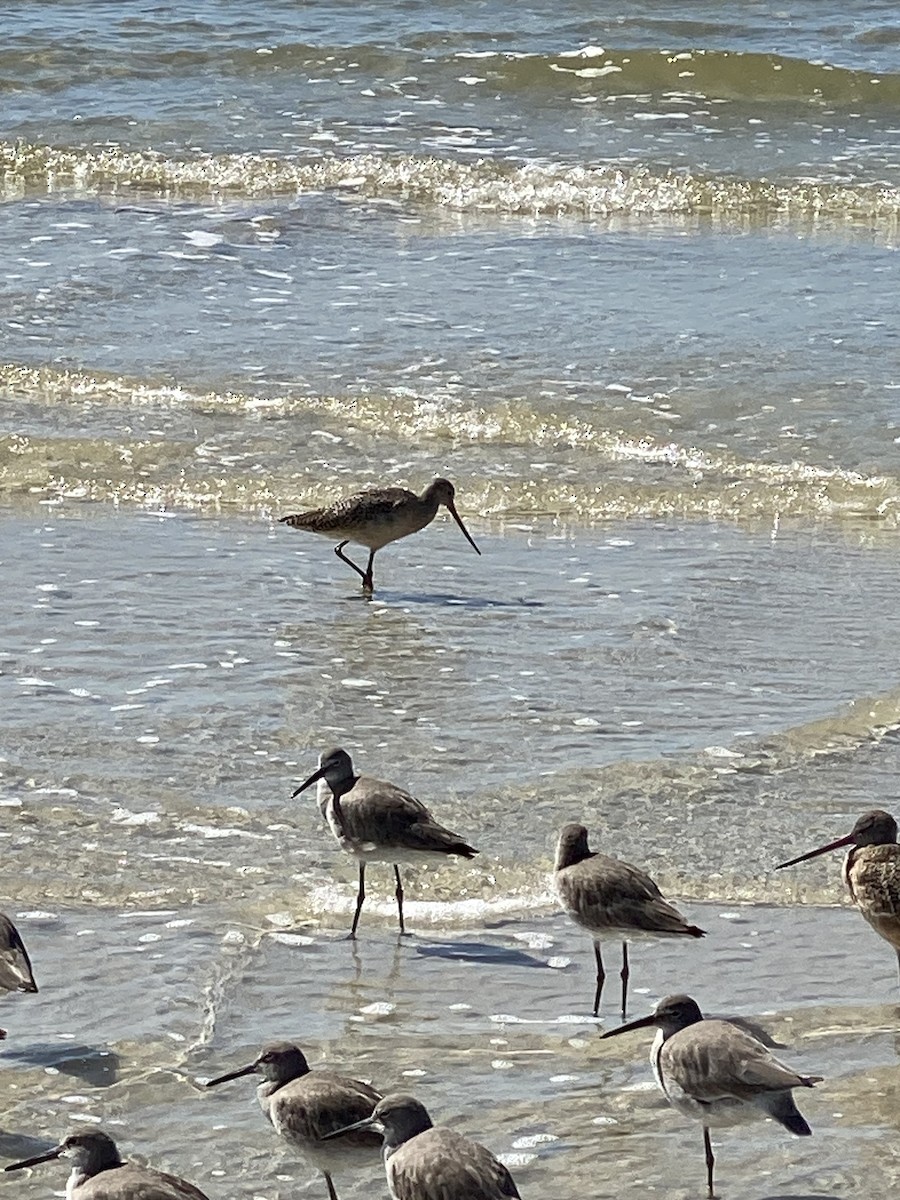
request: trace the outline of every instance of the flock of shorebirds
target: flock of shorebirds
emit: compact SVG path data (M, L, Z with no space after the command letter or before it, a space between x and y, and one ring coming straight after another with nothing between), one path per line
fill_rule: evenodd
M726 1019L706 1019L694 999L681 993L663 998L649 1015L627 1023L628 941L650 938L698 938L705 935L664 898L651 877L635 866L590 850L586 827L572 822L560 830L554 869L555 887L565 913L592 937L597 967L592 1014L599 1015L605 976L600 944L607 940L622 942L620 1026L601 1034L604 1039L654 1025L657 1030L650 1057L657 1084L672 1107L702 1124L709 1196L714 1197L714 1158L709 1129L769 1117L799 1137L812 1133L793 1100L793 1088L814 1086L822 1077L800 1075L777 1060L766 1045L740 1024ZM521 1196L508 1169L486 1147L447 1128L434 1126L425 1107L411 1095L381 1093L368 1083L310 1067L302 1050L291 1042L266 1044L252 1062L207 1081L209 1088L246 1076L258 1075L257 1099L272 1128L323 1174L330 1200L338 1200L332 1175L353 1160L370 1162L380 1147L392 1200L516 1200ZM318 769L293 792L296 797L316 783L318 805L340 848L358 860L359 884L350 936L355 938L365 897L365 867L371 861L394 866L400 934L406 933L400 865L437 861L450 855L470 859L478 852L461 837L439 824L425 805L396 785L356 774L349 753L337 747L320 755ZM373 554L384 545L428 525L443 503L477 550L455 507L453 485L439 478L420 495L395 488L360 493L330 507L283 519L292 526L340 539L335 552L362 577L364 593L373 593ZM781 869L845 846L844 877L852 899L876 932L893 946L900 964L900 850L894 818L877 810L862 815L848 835L779 865ZM66 1192L67 1200L208 1200L196 1186L180 1178L122 1160L111 1137L97 1128L72 1133L50 1151L4 1167L11 1172L64 1156L74 1161ZM13 923L0 913L0 991L37 991L27 951ZM350 541L370 548L365 571L342 553Z

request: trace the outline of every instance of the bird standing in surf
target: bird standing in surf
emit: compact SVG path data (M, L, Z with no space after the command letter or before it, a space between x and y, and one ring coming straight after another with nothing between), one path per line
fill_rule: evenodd
M356 857L359 865L357 901L350 936L355 937L365 895L365 868L367 862L386 862L394 865L400 933L405 934L403 907L404 894L398 865L431 862L452 855L470 859L478 853L459 836L438 824L424 804L394 784L355 774L349 754L340 747L321 753L318 769L293 792L294 799L314 783L319 783L317 794L319 808L342 849Z
M66 1200L207 1200L206 1196L194 1185L181 1178L146 1167L123 1161L112 1138L100 1129L74 1131L52 1150L6 1166L3 1170L10 1172L34 1166L43 1162L63 1157L72 1159L73 1165L66 1189Z
M885 811L873 810L861 815L848 835L777 865L779 870L843 847L850 847L843 864L843 878L852 900L871 927L894 948L900 967L900 847L897 843L898 829L895 819Z
M258 1056L249 1064L208 1081L206 1086L211 1087L252 1074L261 1074L264 1081L257 1086L257 1096L261 1109L278 1134L302 1153L309 1163L324 1175L330 1200L338 1200L332 1177L334 1171L356 1160L374 1161L381 1140L372 1130L362 1130L337 1137L344 1126L355 1125L371 1115L381 1095L366 1083L322 1070L312 1071L302 1051L294 1043L281 1042L265 1045Z
M641 870L625 862L590 850L587 830L582 824L568 823L560 831L556 856L554 881L561 904L570 918L589 932L593 940L597 972L593 1016L598 1016L605 977L601 951L602 940L621 940L623 955L621 973L621 1015L625 1019L629 975L628 942L640 939L703 937L706 931L688 923L676 908L664 899L654 881Z
M697 1003L687 995L672 995L660 1001L653 1013L602 1034L604 1039L649 1026L658 1026L650 1057L656 1081L669 1103L681 1113L702 1122L709 1198L714 1196L714 1160L709 1128L730 1126L758 1118L770 1117L797 1136L811 1136L811 1129L797 1108L792 1095L793 1087L812 1087L821 1077L800 1075L778 1061L760 1041L728 1020L705 1019Z
M454 487L447 479L437 478L419 495L406 489L394 487L376 488L356 493L325 507L280 518L279 523L338 540L334 553L361 577L363 592L370 596L374 589L373 566L375 552L388 544L423 529L433 521L440 506L445 506L474 550L480 555L480 550L464 524L456 508ZM342 552L349 541L370 549L365 571Z
M384 1137L383 1155L388 1187L392 1200L521 1200L520 1194L507 1168L485 1147L449 1129L434 1126L425 1107L411 1095L391 1094L380 1101L370 1117L346 1129L344 1133L380 1127Z

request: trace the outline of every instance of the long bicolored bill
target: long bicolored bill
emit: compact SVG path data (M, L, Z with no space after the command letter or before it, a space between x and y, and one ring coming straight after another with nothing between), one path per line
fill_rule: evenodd
M246 1066L224 1074L206 1082L205 1086L210 1087L252 1074L256 1071L257 1064L255 1062Z
M52 1150L36 1156L14 1163L5 1166L4 1170L8 1172L31 1167L50 1160L57 1158L61 1155L63 1147L58 1145Z
M448 510L472 547L481 556L480 550L464 524L461 517L452 501L447 503Z
M792 866L807 860L840 848L855 844L855 837L851 834L825 845L777 865L775 869L780 869Z
M605 1032L601 1035L601 1039L610 1037L635 1030L649 1027L656 1024L656 1018L654 1014L631 1021L611 1030Z
M292 793L292 798L295 798L313 784L324 777L325 772L322 767L315 772Z
M323 1135L321 1140L328 1140L345 1134L351 1132L376 1127L380 1127L380 1122L374 1117L370 1117L333 1131Z

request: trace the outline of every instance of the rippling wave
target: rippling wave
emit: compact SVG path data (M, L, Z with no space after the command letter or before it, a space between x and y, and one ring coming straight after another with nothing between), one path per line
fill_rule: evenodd
M181 161L152 151L126 151L114 147L69 149L20 142L0 144L2 195L7 201L28 194L65 192L122 197L152 193L171 198L229 197L264 198L338 190L371 198L399 199L418 204L436 205L461 212L584 217L685 215L759 222L877 220L895 226L900 209L900 188L888 185L861 185L797 181L785 183L654 170L639 166L569 167L536 163L516 166L490 159L459 163L438 157L359 155L301 160L257 154L203 155Z

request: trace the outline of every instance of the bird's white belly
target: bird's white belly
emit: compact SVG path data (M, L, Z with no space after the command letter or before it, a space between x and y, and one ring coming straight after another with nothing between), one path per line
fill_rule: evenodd
M626 925L617 925L604 923L595 916L589 916L567 908L567 913L576 923L589 932L595 941L625 941L629 942L654 941L663 938L684 938L684 934L650 931Z

